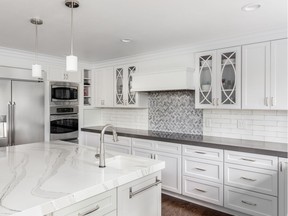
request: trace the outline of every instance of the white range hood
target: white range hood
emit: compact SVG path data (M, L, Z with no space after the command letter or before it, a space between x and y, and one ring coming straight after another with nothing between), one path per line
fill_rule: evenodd
M195 80L194 75L194 69L185 67L186 68L176 68L167 70L155 71L156 72L150 71L141 71L141 73L136 73L131 76L133 76L132 87L131 91L140 92L157 91L180 90L195 90L194 81Z

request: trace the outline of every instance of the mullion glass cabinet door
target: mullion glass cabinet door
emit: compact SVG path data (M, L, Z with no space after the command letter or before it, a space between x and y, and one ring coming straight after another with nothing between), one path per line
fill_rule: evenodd
M198 64L199 70L199 90L198 88L199 93L198 96L199 104L204 105L209 105L213 106L213 90L212 86L213 86L212 80L213 76L213 66L214 68L213 61L213 56L208 54L208 55L199 56L199 66Z
M128 105L135 105L136 103L136 92L131 92L132 86L132 73L133 75L136 71L136 66L129 66L128 69L128 93L127 91L128 95Z
M124 105L124 87L123 83L124 79L123 81L124 75L124 69L123 67L121 68L116 68L115 78L116 80L116 90L115 101L116 105Z
M241 80L241 75L240 54L240 47L239 49L235 48L236 49L231 49L223 50L218 52L218 63L221 67L218 67L218 86L220 86L220 92L218 89L218 95L220 102L219 106L226 107L236 107L240 108L241 102L240 92L241 90Z

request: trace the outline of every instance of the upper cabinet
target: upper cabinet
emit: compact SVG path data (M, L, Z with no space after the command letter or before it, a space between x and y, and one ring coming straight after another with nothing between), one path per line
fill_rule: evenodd
M113 81L114 79L114 94L113 98L115 107L120 107L143 108L148 106L147 94L145 93L141 93L133 92L131 91L132 87L132 83L133 79L132 74L137 73L138 69L138 66L134 64L130 64L132 65L119 66L114 68Z
M113 87L113 67L106 67L108 68L103 68L95 70L94 75L95 73L95 92L96 94L95 99L96 107L113 107L113 94L114 96Z
M243 56L243 75L242 80L243 84L242 99L243 103L241 108L245 109L261 109L288 110L287 90L288 92L287 81L287 39L286 39L269 42L261 43L243 46L242 50Z
M196 108L216 108L239 109L241 108L241 48L239 47L230 48L214 51L199 53L196 56L196 71L197 75L196 90Z
M78 70L78 72L67 72L64 66L63 67L59 67L53 66L54 67L50 67L50 69L48 73L47 80L52 81L72 82L80 83L81 81L81 74Z

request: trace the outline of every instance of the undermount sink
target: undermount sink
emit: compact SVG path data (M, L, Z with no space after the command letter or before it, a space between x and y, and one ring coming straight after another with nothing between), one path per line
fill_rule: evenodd
M106 162L106 167L108 167L118 169L124 169L128 170L138 168L143 168L150 164L154 164L152 160L137 158L120 155L107 159Z

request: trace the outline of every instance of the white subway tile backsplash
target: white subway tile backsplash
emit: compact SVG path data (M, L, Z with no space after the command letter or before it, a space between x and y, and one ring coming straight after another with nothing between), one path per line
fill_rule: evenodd
M288 128L287 111L281 111L245 110L204 110L203 113L204 123L206 118L210 119L212 123L211 127L207 127L207 124L203 129L203 135L212 136L217 136L231 138L238 138L252 140L258 140L263 141L288 143Z
M112 124L117 127L129 128L136 129L140 129L147 130L148 128L148 109L122 109L118 108L120 109L101 109L101 124L108 124L106 123Z

